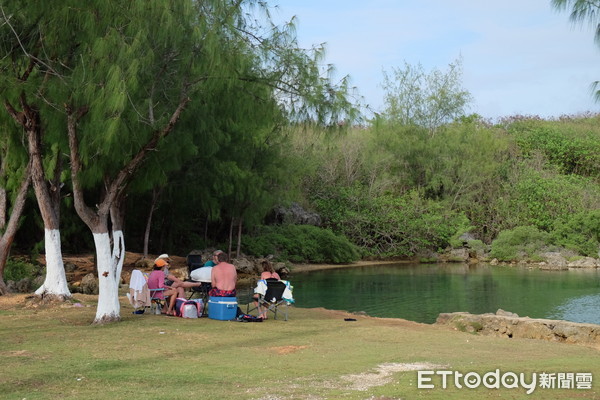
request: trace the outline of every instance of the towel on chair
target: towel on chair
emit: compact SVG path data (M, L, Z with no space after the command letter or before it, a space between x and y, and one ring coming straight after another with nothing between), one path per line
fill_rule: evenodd
M279 281L285 283L286 287L283 293L282 298L284 300L289 304L296 302L293 298L292 289L293 291L293 286L291 286L290 282L285 280L281 280ZM263 296L266 294L267 288L267 281L263 279L258 281L255 290L254 288L254 293L259 294Z
M129 292L127 296L130 302L134 308L138 308L143 307L150 306L151 302L150 295L146 280L142 272L136 269L132 271L129 287Z
M142 287L147 284L147 281L142 272L143 271L137 270L139 269L134 269L131 274L130 283L129 285L130 289L134 289L136 291L140 291L144 288Z

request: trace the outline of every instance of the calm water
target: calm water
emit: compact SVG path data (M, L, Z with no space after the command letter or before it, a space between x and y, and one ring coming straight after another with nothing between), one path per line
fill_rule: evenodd
M372 266L319 271L292 274L289 279L293 286L297 307L321 307L355 312L363 311L372 316L381 317L397 317L424 323L434 323L439 313L462 311L480 313L496 312L499 308L533 318L563 319L572 321L600 324L600 270L594 269L559 271L543 271L536 269L482 265L477 266L438 264L430 265L394 264L383 266Z

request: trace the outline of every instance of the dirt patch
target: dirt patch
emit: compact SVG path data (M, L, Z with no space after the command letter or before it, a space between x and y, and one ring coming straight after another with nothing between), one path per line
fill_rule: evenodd
M277 354L281 355L285 355L297 352L298 351L309 347L307 346L281 346L277 347L270 347L270 349L275 351Z
M19 293L15 294L10 294L0 296L0 310L9 310L18 308L24 306L27 297L31 295L27 294L21 294Z
M386 385L391 382L393 373L400 372L426 370L432 370L446 367L444 366L428 363L385 363L377 366L374 371L367 372L359 374L346 375L341 377L342 381L346 382L348 389L359 391L365 391L373 387Z

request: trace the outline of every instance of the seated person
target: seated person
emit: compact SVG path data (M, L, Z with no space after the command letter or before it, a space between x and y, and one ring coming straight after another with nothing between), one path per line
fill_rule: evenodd
M275 279L280 281L280 277L278 273L274 271L272 264L267 260L263 260L261 264L264 271L261 273L260 280ZM258 308L258 302L259 294L257 291L258 287L254 291L255 293L253 296L255 308L259 309ZM259 318L267 319L267 312L266 310L259 314ZM264 291L262 294L264 295Z
M212 271L213 267L218 261L218 255L224 252L220 250L216 250L212 255L212 259L208 261L201 267L194 270L190 273L190 279L193 281L184 281L172 276L168 278L173 280L172 287L177 288L183 288L183 289L195 287L202 286L207 283L211 283L212 279Z
M263 260L261 264L263 268L260 279L269 279L271 278L279 280L281 279L279 275L274 269L271 263L267 260Z
M222 252L217 257L217 264L212 268L211 277L212 288L209 292L209 296L216 297L235 297L236 295L237 271L234 265L230 264L228 255Z
M169 297L168 309L165 312L164 308L162 312L168 315L173 315L173 309L177 297L184 297L184 290L181 288L176 288L166 285L165 284L165 276L164 269L168 266L168 262L160 258L155 261L152 273L148 277L148 290L159 289L166 289L163 291L156 291L153 297L161 299L165 299Z

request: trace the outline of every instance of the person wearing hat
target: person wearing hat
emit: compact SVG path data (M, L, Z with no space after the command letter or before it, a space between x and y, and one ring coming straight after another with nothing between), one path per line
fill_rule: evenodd
M164 299L169 298L168 307L165 313L168 315L173 315L173 309L177 297L184 297L184 290L181 288L175 288L165 284L165 274L164 269L168 266L168 262L162 258L157 258L154 263L153 270L148 279L148 287L150 290L157 289L164 289L164 291L156 292L155 298Z

